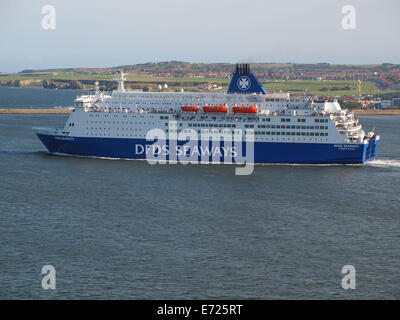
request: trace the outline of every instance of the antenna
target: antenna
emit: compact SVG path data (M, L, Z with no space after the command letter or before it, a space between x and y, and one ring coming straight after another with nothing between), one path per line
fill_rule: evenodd
M120 71L120 78L113 79L116 80L118 82L118 86L117 91L120 92L125 92L124 85L125 76L128 74L124 74L122 68Z

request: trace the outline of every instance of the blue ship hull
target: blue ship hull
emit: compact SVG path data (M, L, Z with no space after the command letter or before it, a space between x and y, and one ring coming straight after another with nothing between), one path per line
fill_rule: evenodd
M330 164L334 163L343 164L347 164L362 163L373 160L376 156L379 140L371 140L367 144L338 144L316 143L294 143L254 142L254 163L309 164ZM143 139L114 138L70 137L36 133L50 153L77 156L109 158L128 159L148 159L149 155L146 151L152 150L147 146L151 146L155 142L150 142ZM218 160L226 163L223 151ZM242 142L244 156L246 151L245 142ZM164 160L171 160L167 154ZM209 161L212 162L213 157L209 156ZM169 142L167 139L165 145L169 146ZM186 142L178 142L179 146ZM230 162L238 162L233 158ZM199 154L198 158L199 162L201 158Z

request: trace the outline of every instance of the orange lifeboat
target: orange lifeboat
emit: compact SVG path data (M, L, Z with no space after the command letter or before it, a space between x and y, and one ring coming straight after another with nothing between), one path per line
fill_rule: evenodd
M256 106L234 106L232 109L233 113L246 114L256 114L258 111L258 107Z
M227 113L228 109L228 106L226 105L220 105L218 106L204 106L203 108L203 112L208 113Z
M185 112L198 112L200 110L199 106L191 105L185 105L181 107L181 110Z

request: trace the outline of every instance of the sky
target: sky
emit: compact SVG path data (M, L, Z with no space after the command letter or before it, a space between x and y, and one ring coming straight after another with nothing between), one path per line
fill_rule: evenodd
M131 64L174 60L192 62L269 62L361 64L400 63L400 0L394 0L195 0L26 0L0 0L0 72L15 72L27 69L64 68L71 67L105 67ZM352 5L355 10L355 29L344 29L341 22L347 14L341 12L344 5ZM55 8L55 29L43 29L42 20L49 21L41 11L46 4Z

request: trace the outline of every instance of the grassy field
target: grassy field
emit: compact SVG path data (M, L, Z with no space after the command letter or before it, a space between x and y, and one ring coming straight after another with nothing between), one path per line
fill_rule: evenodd
M271 92L288 91L295 95L300 95L304 93L315 95L337 96L348 95L356 95L357 82L353 81L323 81L301 80L269 80L262 82L266 89ZM159 84L168 84L168 90L179 90L182 88L186 91L205 91L207 85L216 84L223 90L227 90L230 80L227 78L217 78L161 77L147 74L133 73L127 75L127 86L136 89L148 87L155 92ZM16 80L37 80L34 82L26 85L26 87L40 87L42 80L61 82L64 80L76 80L80 81L85 80L104 80L111 81L119 76L116 74L90 74L68 73L21 73L17 74L11 74L4 76L0 76L0 81L6 82ZM376 94L377 90L372 82L362 82L361 94ZM85 85L89 90L93 85ZM380 93L386 93L381 90Z
M290 80L286 81L280 80L272 80L267 82L263 83L266 89L270 91L288 91L294 93L307 93L317 95L355 95L357 91L357 81L323 81L301 80ZM377 91L373 83L369 82L363 82L361 88L361 94L373 94Z

